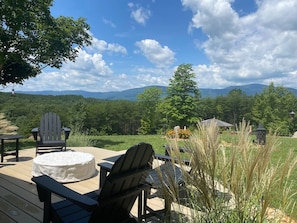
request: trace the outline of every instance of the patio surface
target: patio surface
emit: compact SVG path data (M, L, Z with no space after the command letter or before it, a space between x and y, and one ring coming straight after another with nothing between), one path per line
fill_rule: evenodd
M42 222L43 208L43 204L39 201L35 184L31 181L32 175L32 165L35 154L35 148L30 149L20 150L19 155L19 162L16 161L14 156L8 156L4 157L4 162L0 164L0 180L1 184L0 189L0 222L10 223L11 222L28 222L33 223L38 222ZM99 186L99 167L96 165L97 173L95 176L89 179L78 182L63 184L66 186L82 194L97 190ZM105 158L116 156L126 151L117 152L93 147L72 147L70 148L66 148L76 151L90 153L94 155L96 164L100 162L106 161ZM164 202L159 198L149 199L151 207L158 209L162 208ZM137 216L137 201L132 210L133 215ZM62 198L57 197L53 197L53 201L57 201ZM147 222L152 222L155 220L151 220Z

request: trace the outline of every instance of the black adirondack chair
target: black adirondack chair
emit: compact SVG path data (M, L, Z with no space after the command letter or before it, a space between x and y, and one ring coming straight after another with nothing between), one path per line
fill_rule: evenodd
M69 138L70 130L69 128L61 127L61 123L60 118L57 114L52 112L49 112L44 114L41 118L40 122L40 126L39 128L35 128L31 131L36 142L36 154L45 152L66 150L66 140ZM64 134L64 137L61 136Z
M189 174L191 171L190 164L190 160L185 159L181 160L171 156L172 147L165 145L165 155L155 154L155 159L160 160L165 162L150 172L146 180L146 181L150 187L150 189L146 190L144 194L143 213L142 215L147 218L152 216L156 216L164 220L162 222L171 222L170 214L172 201L171 197L167 195L164 196L164 189L168 188L167 189L179 194L180 199L185 199L184 188L185 184L184 180L184 172L179 166L174 164L181 164L189 166L188 170ZM164 207L158 210L154 210L147 205L147 201L151 196L151 188L155 189L157 192L156 196L164 198ZM183 148L179 148L180 152L184 153L187 151Z
M98 193L96 191L83 195L71 190L48 176L33 177L32 181L36 183L40 201L44 202L44 213L43 222L90 222L113 223L122 223L135 222L135 218L131 218L130 212L137 198L141 196L142 191L146 189L145 180L151 168L154 153L151 144L141 143L132 147L115 162L109 174L105 179ZM51 203L51 194L53 193L65 198L66 200L55 203Z
M155 216L162 220L162 222L171 222L170 215L172 200L170 197L164 197L164 190L166 187L171 190L173 186L176 186L177 192L184 197L183 191L184 185L184 179L183 172L180 167L174 164L180 164L181 162L185 165L190 166L190 160L181 160L170 156L172 149L169 145L164 145L165 149L165 155L157 154L154 155L154 159L159 160L165 162L158 167L150 171L146 179L147 188L143 192L143 196L140 197L140 205L138 214L140 217L138 222L142 222L142 219L146 219ZM156 189L157 191L156 196L165 198L164 207L158 210L153 209L148 206L148 199L156 195L151 195L151 189ZM106 177L111 170L114 164L107 162L97 164L100 168L100 182L104 182ZM184 153L187 151L183 148L179 148L180 152ZM118 157L114 157L108 161L114 161L118 159ZM190 173L190 167L189 170Z

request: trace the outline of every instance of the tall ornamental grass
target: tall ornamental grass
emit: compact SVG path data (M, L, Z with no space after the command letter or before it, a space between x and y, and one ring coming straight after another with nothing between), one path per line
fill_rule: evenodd
M249 133L249 124L243 121L240 125L235 138L232 143L226 143L221 140L219 130L214 122L208 126L202 125L198 125L197 131L193 133L193 136L184 144L191 160L191 170L184 166L182 161L185 157L179 153L177 142L171 142L171 147L173 148L172 157L177 157L180 161L179 166L182 168L184 184L182 187L177 185L166 186L166 190L163 190L164 195L167 199L171 199L178 204L177 208L180 212L184 207L188 207L187 218L179 218L180 222L247 222L280 222L284 215L291 215L296 202L293 198L297 191L292 191L288 178L293 170L296 166L297 160L290 152L284 162L279 161L277 164L272 164L272 155L278 144L274 135L267 135L266 145L258 145L253 142ZM273 216L270 214L272 210L277 210ZM182 188L183 194L180 193Z
M92 146L92 142L87 135L88 135L87 133L83 132L79 126L75 126L71 128L71 132L68 140L67 141L68 146L73 147L77 147Z

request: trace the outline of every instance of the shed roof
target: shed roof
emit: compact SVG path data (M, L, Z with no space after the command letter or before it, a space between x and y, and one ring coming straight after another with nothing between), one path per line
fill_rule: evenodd
M213 118L209 119L201 121L201 124L204 125L209 125L213 122L219 127L232 127L233 125L229 123Z

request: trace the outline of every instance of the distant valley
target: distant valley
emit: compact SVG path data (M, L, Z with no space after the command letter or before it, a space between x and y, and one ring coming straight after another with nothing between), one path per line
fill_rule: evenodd
M166 95L167 87L163 86L149 86L147 87L137 88L121 91L99 92L92 92L77 90L53 91L17 91L16 93L26 94L43 95L78 95L82 96L86 98L93 98L107 100L130 100L134 101L137 100L137 95L144 92L145 89L155 87L160 88L162 91L164 96ZM269 86L258 84L248 84L250 85L235 86L231 86L226 88L220 89L209 89L199 88L202 98L210 97L213 98L220 96L226 96L231 90L235 89L239 89L246 93L247 95L252 96L258 93L260 93ZM297 89L291 88L287 89L292 92L297 97Z

